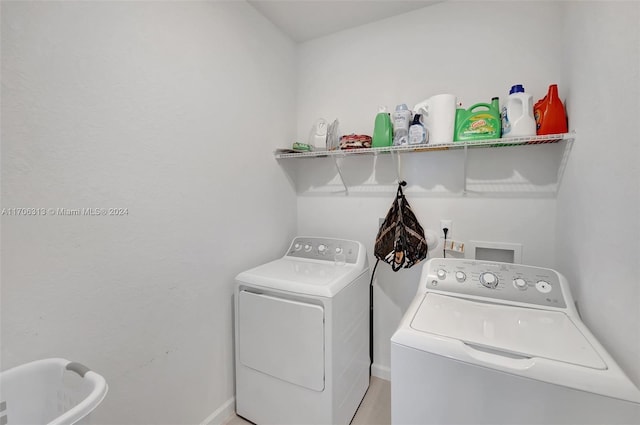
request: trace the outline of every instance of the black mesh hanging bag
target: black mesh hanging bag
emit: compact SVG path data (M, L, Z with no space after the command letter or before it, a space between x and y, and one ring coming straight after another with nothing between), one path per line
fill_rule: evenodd
M376 258L388 263L392 266L393 271L397 271L403 268L409 268L426 258L428 249L424 231L417 219L404 195L402 188L407 182L399 182L396 198L379 230L375 243L374 252Z

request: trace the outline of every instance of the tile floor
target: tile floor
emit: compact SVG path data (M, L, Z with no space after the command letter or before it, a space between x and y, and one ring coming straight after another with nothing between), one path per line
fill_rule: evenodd
M376 377L372 377L369 388L358 410L350 425L389 425L391 422L391 415L390 382ZM234 415L224 425L250 425L251 423L238 416Z

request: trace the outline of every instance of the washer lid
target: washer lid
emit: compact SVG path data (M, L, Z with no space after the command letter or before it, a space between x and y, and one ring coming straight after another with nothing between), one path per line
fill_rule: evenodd
M237 281L279 290L308 295L314 295L326 297L332 297L363 273L367 267L345 263L298 259L292 259L285 257L243 272L236 276Z
M484 303L448 296L427 292L410 325L415 330L460 340L470 344L527 357L539 357L597 369L607 369L606 365L586 338L567 316L561 312Z

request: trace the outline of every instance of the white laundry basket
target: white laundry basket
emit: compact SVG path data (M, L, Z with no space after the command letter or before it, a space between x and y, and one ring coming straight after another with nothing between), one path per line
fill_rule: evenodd
M104 378L81 364L58 358L50 358L21 365L0 373L0 425L56 425L89 424L89 414L99 405L106 395L108 387Z

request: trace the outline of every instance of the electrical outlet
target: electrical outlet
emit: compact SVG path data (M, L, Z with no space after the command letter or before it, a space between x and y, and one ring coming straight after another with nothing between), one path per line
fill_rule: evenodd
M452 234L452 220L448 219L441 219L440 222L442 231L443 231L444 234L444 229L446 228L448 229L447 238L450 238Z

